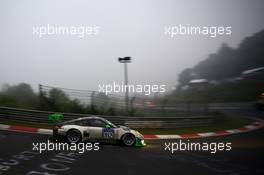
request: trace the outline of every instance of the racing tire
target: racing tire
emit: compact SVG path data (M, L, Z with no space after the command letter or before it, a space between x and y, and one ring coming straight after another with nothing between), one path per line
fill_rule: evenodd
M66 141L69 143L76 143L80 142L82 138L81 133L79 130L75 129L72 129L68 131L66 135Z
M135 142L136 144L136 139L134 135L130 133L126 133L128 134L124 134L121 139L121 142L126 146L131 146L129 147L134 146Z

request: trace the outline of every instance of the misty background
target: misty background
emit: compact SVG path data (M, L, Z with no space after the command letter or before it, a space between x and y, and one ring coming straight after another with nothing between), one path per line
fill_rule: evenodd
M117 61L117 57L132 56L132 63L128 64L129 84L165 84L167 90L174 88L177 83L179 73L187 67L192 67L201 61L207 58L209 54L217 52L222 44L226 43L235 49L244 38L264 29L263 12L264 2L260 0L239 0L229 1L203 0L199 1L191 0L184 1L168 0L145 0L123 1L125 0L97 1L54 1L50 0L38 2L31 0L22 1L16 0L1 1L0 12L0 18L1 24L0 31L0 85L24 82L29 83L36 91L40 83L54 86L78 89L98 90L98 85L123 81L123 65ZM205 36L178 36L171 38L164 34L164 26L176 26L180 24L187 24L201 26L232 26L232 35L213 37ZM46 25L49 24L68 26L100 26L100 34L96 36L81 38L75 36L59 35L46 36L39 38L32 34L32 27Z

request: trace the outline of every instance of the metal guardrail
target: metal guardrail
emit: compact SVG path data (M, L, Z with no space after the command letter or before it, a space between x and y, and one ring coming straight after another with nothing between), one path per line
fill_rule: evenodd
M100 116L118 125L124 125L128 126L132 128L169 128L190 127L207 126L217 121L217 116L203 116L181 117L138 117L116 116ZM47 117L55 112L42 111L32 110L20 109L16 108L2 107L0 105L0 119L24 122L30 122L42 124L51 124L51 122ZM63 113L64 117L61 121L64 121L83 117L92 116L88 114L83 114Z

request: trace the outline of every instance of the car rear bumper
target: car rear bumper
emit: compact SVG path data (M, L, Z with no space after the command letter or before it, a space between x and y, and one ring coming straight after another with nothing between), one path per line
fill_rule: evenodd
M65 135L65 134L61 132L56 128L54 128L53 131L53 140L59 140L57 141L64 139Z

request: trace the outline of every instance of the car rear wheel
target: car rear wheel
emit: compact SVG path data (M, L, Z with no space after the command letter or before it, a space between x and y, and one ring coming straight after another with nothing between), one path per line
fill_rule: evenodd
M80 131L76 130L77 129L73 129L68 131L66 136L67 142L72 143L77 143L81 141L81 135Z
M122 143L126 146L133 146L135 144L136 140L135 136L133 134L127 133L129 134L125 134L122 138Z

